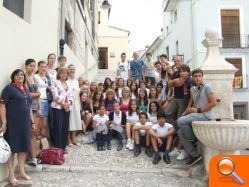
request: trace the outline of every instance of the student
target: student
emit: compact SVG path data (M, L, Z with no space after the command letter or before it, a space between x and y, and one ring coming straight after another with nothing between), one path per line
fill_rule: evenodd
M81 114L82 126L83 134L87 134L86 133L87 130L91 130L93 128L90 126L92 119L92 109L90 104L89 93L84 91L82 91L81 93L80 91L81 108ZM71 143L70 141L69 143Z
M137 99L138 97L138 93L137 86L135 82L132 82L130 86L131 95L131 99Z
M213 109L216 105L217 101L214 93L211 87L203 82L203 71L200 69L195 69L192 73L192 77L196 86L192 87L190 91L191 95L191 98L187 108L185 112L184 113L185 116L180 117L177 121L177 125L179 129L177 133L183 145L185 150L190 156L189 155L189 159L186 163L188 167L193 165L202 159L202 157L197 151L195 144L197 140L192 129L191 123L194 121L207 121L213 119L214 110Z
M139 109L136 100L131 100L129 104L129 106L128 110L126 114L127 119L125 128L126 128L127 141L126 148L126 149L133 150L134 148L134 133L132 133L133 126L139 121Z
M131 75L131 77L134 81L137 77L140 80L144 80L143 68L144 64L143 60L141 60L140 61L138 52L134 52L133 55L133 59L134 60L130 61Z
M129 103L131 98L130 89L128 87L124 87L122 90L122 96L119 100L120 104L120 110L125 113L127 112L129 105Z
M123 141L122 143L124 136L124 127L126 123L126 114L122 112L121 113L119 102L117 101L116 100L113 104L114 111L110 113L109 114L109 123L110 125L108 130L107 143L107 149L110 150L111 150L111 142L113 134L115 133L118 135L119 143L117 149L117 151L121 151L123 148Z
M147 79L146 82L146 88L148 89L152 88L150 87L155 85L152 85L152 83L151 79Z
M98 89L97 82L93 81L92 83L91 81L90 88L90 97L92 100L93 95Z
M96 136L97 150L100 151L104 151L106 148L105 143L106 145L106 139L108 131L107 126L107 122L108 124L109 118L107 114L106 115L105 107L104 105L100 105L99 109L99 113L95 115L94 114L93 121L93 128L95 128Z
M125 86L125 82L123 78L119 78L117 81L118 86L117 84L118 90L118 98L121 98L122 96L122 90Z
M59 68L64 67L66 66L67 58L65 56L61 55L58 57L58 59L59 67L55 68L56 72L58 72Z
M115 99L119 98L118 97L118 90L117 85L115 81L112 81L111 84L111 88L110 89L114 90L115 95Z
M158 83L156 86L158 97L160 107L163 107L161 106L165 103L166 99L166 93L164 89L163 91L163 84L162 83Z
M139 117L139 122L135 123L135 124L133 127L135 143L134 156L137 157L141 152L141 143L142 145L144 144L146 145L145 152L145 153L148 157L152 157L152 154L150 146L150 138L149 131L152 125L151 123L147 121L148 119L147 113L145 112L140 112ZM140 140L141 138L141 142Z
M184 99L183 111L185 111L187 107L190 100L190 90L194 83L191 77L190 76L190 68L188 65L184 64L183 63L180 67L180 78L175 78L177 79L172 80L172 85L175 86L179 85L183 85ZM188 157L188 155L184 149L182 144L180 140L177 145L169 155L171 156L175 156L177 160L183 160Z
M158 97L157 88L155 86L151 86L149 94L148 102L149 104L153 101L159 102L157 101L159 101Z
M105 92L109 89L111 88L111 84L112 82L110 78L108 77L106 77L104 81L104 92Z
M173 139L173 135L175 131L173 125L166 123L166 117L165 113L161 112L160 111L157 115L158 124L154 125L150 130L149 132L150 132L151 141L155 154L153 161L153 164L157 164L161 159L161 156L159 152L160 150L165 151L163 155L163 159L166 164L170 164L170 159L168 154L169 154L171 146L172 146Z
M105 106L107 113L109 113L113 111L114 110L113 107L114 102L118 101L115 99L115 93L113 89L108 89L106 92L106 97L104 101Z
M147 96L147 92L143 90L140 90L138 98L138 103L139 111L142 112L147 112L148 102Z
M145 78L146 83L148 79L150 79L153 86L154 84L155 86L155 69L154 64L152 60L152 54L148 52L147 54L146 52L146 61L144 63L144 67L143 69L145 77Z
M98 112L98 110L101 104L103 104L103 93L100 91L98 91L94 93L93 97L90 101L90 105L93 112L93 114L97 114Z
M121 55L121 60L122 61L118 62L117 67L117 73L116 77L122 77L126 83L129 78L130 80L130 65L129 61L126 60L126 55L127 54L123 53Z
M161 67L161 62L159 61L158 60L155 64L155 78L157 85L160 81Z
M157 101L152 101L149 105L148 110L149 108L148 115L148 121L152 123L153 125L157 124L158 120L157 119L157 113L161 110Z

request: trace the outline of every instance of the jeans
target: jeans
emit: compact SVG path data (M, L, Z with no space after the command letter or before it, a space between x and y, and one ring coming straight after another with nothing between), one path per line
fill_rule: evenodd
M194 144L195 143L197 139L195 135L194 134L191 124L194 121L207 121L211 120L209 119L204 115L201 113L192 113L185 116L181 117L177 120L177 125L179 129L178 129L177 133L184 147L184 150L192 157L196 157L199 155L197 150Z

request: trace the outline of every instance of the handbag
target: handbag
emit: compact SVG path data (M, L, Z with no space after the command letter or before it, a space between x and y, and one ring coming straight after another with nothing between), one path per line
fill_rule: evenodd
M51 88L46 88L47 101L48 103L52 103L53 99L53 95L51 90L49 89ZM51 84L51 80L48 73L47 71L45 75L48 81L48 86L51 87L52 83Z
M60 165L62 165L65 161L64 157L63 150L59 148L47 148L49 149L45 149L40 152L38 156L38 160L39 158L43 164Z
M8 160L11 154L11 150L9 145L6 141L3 136L3 133L1 133L0 136L0 163L6 163Z

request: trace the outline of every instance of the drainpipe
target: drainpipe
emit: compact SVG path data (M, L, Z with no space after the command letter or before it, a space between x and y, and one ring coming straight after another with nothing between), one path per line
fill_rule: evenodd
M196 13L195 10L196 2L197 1L193 0L191 2L191 20L192 36L191 46L192 48L192 65L193 67L191 68L196 68L197 64L196 60L197 62L197 59L195 54L196 46L196 41L195 39L196 35L195 30L196 32L195 26L196 28L195 13Z
M64 10L64 0L59 0L61 1L60 16L60 32L61 30L60 35L59 47L60 49L60 55L63 55L64 53L64 46L65 42L64 38L65 34L65 25Z

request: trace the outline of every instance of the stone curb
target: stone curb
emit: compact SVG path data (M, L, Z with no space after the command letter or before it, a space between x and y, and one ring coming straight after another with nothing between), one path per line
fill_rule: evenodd
M58 171L58 172L62 171L67 172L93 172L97 171L116 172L124 172L143 173L148 173L161 174L165 175L165 174L169 173L176 176L181 177L188 177L191 175L190 174L187 170L183 170L175 168L169 168L169 166L165 168L161 169L157 168L141 168L121 167L116 166L98 167L92 167L76 166L72 166L54 165L50 165L42 164L40 165L36 166L38 167L25 166L26 171L29 172L53 172Z

